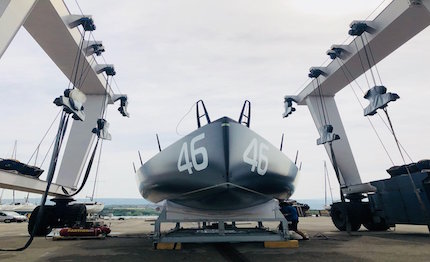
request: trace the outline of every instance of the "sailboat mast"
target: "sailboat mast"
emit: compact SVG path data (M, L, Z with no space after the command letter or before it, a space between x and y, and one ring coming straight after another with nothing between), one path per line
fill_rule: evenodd
M327 173L326 162L324 159L324 177L325 193L325 206L327 206Z

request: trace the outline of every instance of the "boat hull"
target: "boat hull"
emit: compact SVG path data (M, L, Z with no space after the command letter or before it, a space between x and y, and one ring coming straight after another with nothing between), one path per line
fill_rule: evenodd
M153 202L167 200L196 209L221 210L241 209L264 203L274 198L288 198L294 191L294 182L298 172L297 166L280 151L263 138L245 126L229 118L225 117L196 130L162 151L144 164L136 173L136 177L140 193L144 198Z

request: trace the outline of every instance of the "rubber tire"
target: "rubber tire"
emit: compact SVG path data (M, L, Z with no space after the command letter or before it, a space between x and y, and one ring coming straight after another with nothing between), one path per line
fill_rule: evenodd
M330 215L335 226L339 231L346 231L347 229L346 217L347 215L345 212L345 208L342 208L341 203L337 204L333 204L330 211ZM357 231L361 228L361 224L360 222L350 218L349 221L351 225L351 231Z
M86 206L82 204L73 204L75 205L70 205L68 206L69 210L69 217L65 219L67 226L71 227L76 225L81 226L85 226L86 222L87 215ZM75 223L78 222L78 224Z
M49 234L52 230L50 224L49 220L48 222L50 210L46 205L45 208L43 216L39 224L39 228L35 231L35 235L33 236L45 236ZM28 233L31 235L33 231L38 215L41 206L37 206L32 212L28 222Z
M11 223L11 220L10 219L6 219L5 218L4 223Z
M370 231L387 231L390 227L385 221L385 220L381 218L381 221L378 223L371 222L365 223L363 223L363 226Z

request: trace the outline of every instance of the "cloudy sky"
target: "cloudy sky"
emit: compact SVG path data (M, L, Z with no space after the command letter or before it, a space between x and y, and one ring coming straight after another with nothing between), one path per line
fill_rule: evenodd
M131 119L122 118L113 106L109 108L110 131L113 137L112 141L104 143L97 192L97 197L139 197L131 162L138 164L137 150L141 151L143 159L147 160L158 152L155 135L159 134L162 147L166 147L197 127L193 110L175 130L179 121L197 100L203 99L213 120L223 116L238 118L243 101L248 98L252 103L252 129L277 146L280 142L281 134L285 133L284 153L294 160L296 150L300 151L299 161L304 164L294 198L324 198L323 161L328 159L322 147L316 146L317 131L306 107L298 107L297 112L287 119L282 119L283 107L283 96L296 94L306 81L309 67L322 65L327 58L325 52L332 44L349 43L347 32L349 23L353 20L375 17L390 1L386 1L372 14L381 1L328 0L324 1L275 0L269 1L222 0L216 1L189 0L175 1L171 0L113 1L78 1L84 13L93 15L97 28L94 34L97 40L102 40L106 48L104 56L107 62L115 64L117 74L115 78L121 92L129 94ZM18 139L18 160L27 161L59 110L51 103L68 85L67 79L25 30L21 29L0 61L0 82L2 122L0 126L0 157L10 157L14 142ZM389 106L393 122L401 142L415 161L428 157L430 122L426 106L430 91L427 77L430 58L430 31L426 29L387 58L377 65L384 84L390 91L399 93L401 99ZM379 143L351 89L347 87L335 96L363 182L389 177L385 170L392 165ZM396 165L402 163L391 135L377 116L373 121ZM39 163L54 136L52 132L42 146ZM79 13L75 1L65 1L72 13ZM329 168L335 196L338 191L333 170ZM90 182L80 197L90 194L94 173ZM362 76L358 82L366 89ZM46 169L48 160L43 164Z

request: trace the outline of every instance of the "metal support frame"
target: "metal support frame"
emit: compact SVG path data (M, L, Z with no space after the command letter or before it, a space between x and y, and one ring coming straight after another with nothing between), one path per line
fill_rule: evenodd
M369 184L361 184L361 179L334 99L335 94L364 73L362 69L369 70L369 64L360 62L365 56L365 48L371 48L375 65L376 64L424 29L430 24L430 0L414 1L394 0L372 21L361 21L367 24L368 29L359 36L353 39L351 43L343 45L333 45L327 54L335 59L325 67L316 68L322 72L318 77L318 81L314 79L296 96L285 95L285 100L292 99L299 105L307 105L318 129L321 127L321 117L318 112L321 108L319 95L320 91L327 106L327 113L330 119L330 123L334 129L334 133L339 134L340 140L333 142L333 149L338 159L339 170L341 174L341 186L346 186L343 193L364 193L374 191L374 187ZM324 145L328 154L331 160L328 145ZM348 71L348 78L344 75ZM362 37L367 41L362 41ZM356 23L360 21L352 21Z
M70 81L82 91L88 98L84 106L87 117L86 122L74 121L67 142L55 184L63 186L70 192L69 188L76 188L93 142L95 135L91 132L100 116L102 105L106 106L104 101L105 97L108 104L113 104L114 93L106 80L108 77L95 71L94 61L92 52L96 52L93 47L88 50L90 44L98 44L102 48L101 42L86 41L81 45L82 36L81 25L90 31L95 29L94 23L85 18L91 18L91 16L84 16L85 23L74 23L83 17L82 15L71 15L63 0L34 0L18 1L0 0L0 59L3 54L21 27L25 28L34 39ZM26 177L11 173L7 176L17 176L8 180L0 176L0 187L13 188L31 192L35 192L39 190L34 188ZM79 83L81 79L72 77L75 66L79 68L91 68L85 78L84 83ZM31 179L37 188L45 181ZM65 195L52 189L52 195ZM75 56L79 56L79 64L75 65ZM63 91L62 87L59 92Z
M17 173L1 170L0 171L0 188L10 189L32 193L42 194L46 191L47 182L33 177L21 175L15 174ZM52 183L49 190L48 194L52 196L64 196L64 193L62 189L62 186L56 183ZM73 191L71 187L63 186L69 192Z
M186 207L167 201L165 203L162 211L154 225L154 234L153 239L155 243L168 242L193 243L212 242L245 242L268 241L281 241L290 239L290 235L288 229L288 222L279 210L279 204L277 200L272 200L260 205L240 210L213 211L209 210L198 210ZM280 222L283 226L283 230L273 231L263 227L262 222ZM258 222L258 226L253 228L237 228L237 222ZM161 232L161 223L175 223L175 227L165 234ZM198 223L198 227L190 228L185 228L181 227L181 223L188 223L193 222ZM218 225L215 229L208 227L206 223L217 223ZM228 228L224 227L226 222L231 222Z

